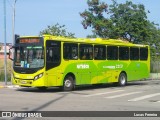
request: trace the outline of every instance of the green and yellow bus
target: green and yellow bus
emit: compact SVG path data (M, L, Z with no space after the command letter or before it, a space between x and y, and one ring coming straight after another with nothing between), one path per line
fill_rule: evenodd
M15 44L12 48L14 49L13 58L12 57L13 62L12 83L18 85L26 87L36 87L40 89L56 86L62 87L66 91L72 90L78 85L88 85L106 83L116 83L121 86L125 86L128 81L132 81L137 80L144 79L149 77L150 69L150 49L148 45L134 44L124 41L120 40L108 39L94 38L96 39L70 38L60 37L48 35L43 35L42 37L34 36L20 36L15 39Z

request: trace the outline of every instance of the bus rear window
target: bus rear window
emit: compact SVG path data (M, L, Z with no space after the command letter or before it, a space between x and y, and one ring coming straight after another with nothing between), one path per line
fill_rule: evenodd
M130 60L139 60L139 48L137 48L131 47L130 50Z
M147 47L145 48L140 48L140 60L147 60L148 58L148 48Z

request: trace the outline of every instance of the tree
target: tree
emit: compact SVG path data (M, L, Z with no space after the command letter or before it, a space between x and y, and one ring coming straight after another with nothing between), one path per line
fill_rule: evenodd
M108 5L103 2L99 2L99 0L91 0L93 1L88 0L87 3L89 7L87 11L86 9L83 13L80 13L80 15L84 20L83 19L82 24L85 30L86 29L88 28L86 27L92 27L93 29L94 36L95 35L97 35L101 37L106 37L106 33L104 33L107 27L108 22L109 23L108 19L106 19L103 15L103 13L107 11L107 9Z
M40 31L40 35L47 34L57 36L62 36L71 38L75 38L75 34L70 32L67 32L65 26L66 25L62 25L62 26L57 23L58 24L52 25L54 26L49 26L45 29L42 31Z
M103 38L119 38L126 39L131 42L137 43L141 43L147 40L152 36L151 33L152 29L149 29L155 27L151 22L147 20L147 15L144 5L140 4L134 4L130 1L125 1L127 2L123 4L119 4L114 0L111 1L114 2L110 5L107 4L103 2L100 2L100 0L88 0L87 2L88 6L88 10L83 11L85 12L80 13L80 16L83 18L82 23L82 24L86 30L88 26L89 27L92 27L93 31L93 34Z
M117 0L112 0L112 4L108 5L107 3L101 2L99 1L101 0L89 0L87 1L88 7L88 9L81 13L80 12L80 16L83 18L82 23L82 24L85 30L89 27L93 27L92 28L93 35L88 35L88 37L103 37L101 38L123 39L127 40L130 42L142 44L146 44L150 45L151 49L151 55L153 59L158 57L156 56L160 56L160 29L157 28L158 25L153 22L150 22L147 18L147 12L150 13L148 10L146 13L145 6L142 4L134 4L130 1L127 1L123 4L119 4L115 1Z
M124 4L119 4L114 1L113 0L113 5L110 5L110 18L111 20L114 24L114 29L117 34L117 37L121 37L128 40L128 41L132 41L136 43L138 43L144 40L147 35L147 27L146 27L148 24L147 16L146 14L144 5L140 4L137 5L132 3L131 1L126 1L126 3Z
M151 40L150 41L148 44L150 45L151 49L151 55L153 60L156 60L156 58L159 62L160 56L160 29L158 29L154 27L151 25L152 27L151 28L152 30L150 32L151 36L148 37L149 40L147 41Z

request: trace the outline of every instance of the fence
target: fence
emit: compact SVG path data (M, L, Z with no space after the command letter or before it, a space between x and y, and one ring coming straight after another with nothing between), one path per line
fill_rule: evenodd
M153 79L160 79L160 61L151 61L151 71L150 78Z
M151 61L151 73L160 73L160 61Z

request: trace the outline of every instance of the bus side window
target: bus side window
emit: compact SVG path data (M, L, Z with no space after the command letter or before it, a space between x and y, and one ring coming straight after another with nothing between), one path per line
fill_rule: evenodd
M148 58L148 47L144 48L140 48L140 60L147 60Z
M64 59L68 59L73 60L78 59L78 44L68 43L64 43L63 48L63 57Z
M106 46L96 45L94 47L94 59L97 60L105 60L106 58Z
M91 45L84 44L80 44L80 59L83 60L92 60L93 58L93 46Z
M107 46L107 59L110 60L118 60L118 47L116 46Z
M131 47L130 50L130 60L139 60L139 48Z
M129 60L129 47L119 47L119 60Z

